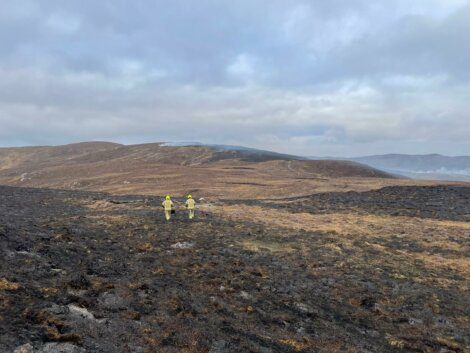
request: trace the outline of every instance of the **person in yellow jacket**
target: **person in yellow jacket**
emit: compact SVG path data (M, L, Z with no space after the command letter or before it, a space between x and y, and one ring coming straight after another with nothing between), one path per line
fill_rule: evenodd
M189 211L189 219L193 219L195 214L195 201L192 197L192 195L189 195L187 196L186 207Z
M166 196L164 202L163 200L162 207L164 208L165 216L167 221L170 220L171 216L172 210L174 206L173 201L172 203L171 198L168 194L168 196Z

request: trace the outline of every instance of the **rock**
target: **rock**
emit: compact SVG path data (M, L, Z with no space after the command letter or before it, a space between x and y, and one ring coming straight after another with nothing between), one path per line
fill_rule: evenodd
M72 316L77 316L84 319L93 320L95 319L94 315L85 308L83 308L70 304L68 307Z
M124 300L118 295L114 293L110 292L106 292L101 295L100 301L101 305L107 309L114 310L118 310L124 307Z
M244 291L241 291L239 294L239 296L243 298L244 299L248 300L252 298L252 296L248 293Z
M419 325L423 324L423 320L415 318L409 318L408 321L410 325Z
M54 304L49 308L48 307L47 311L55 315L65 315L68 313L68 309L67 307L55 304Z
M16 348L13 352L14 353L34 353L34 349L32 345L28 343L26 344L25 344Z
M145 349L143 347L132 344L129 344L128 348L131 353L144 353L145 351Z
M73 345L69 343L47 343L42 349L37 352L40 353L87 353L86 350L80 347Z
M30 252L23 250L19 251L16 252L17 255L21 255L27 257L40 258L40 255Z
M178 242L172 245L171 244L171 248L176 249L188 249L193 247L194 245L193 243L189 242Z
M295 303L296 308L300 311L307 314L314 314L315 312L315 310L311 307L308 305L304 303Z

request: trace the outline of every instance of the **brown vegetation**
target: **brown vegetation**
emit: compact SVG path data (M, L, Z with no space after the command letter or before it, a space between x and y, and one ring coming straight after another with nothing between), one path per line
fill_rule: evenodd
M281 197L339 190L367 190L397 183L406 184L417 184L406 180L399 181L386 173L355 163L339 161L317 161L297 160L293 157L267 154L255 154L221 151L206 147L171 147L153 144L126 146L116 144L95 142L53 147L37 147L0 149L0 184L28 187L44 187L79 190L100 191L124 194L163 194L182 195L189 192L210 197L232 197L255 198Z

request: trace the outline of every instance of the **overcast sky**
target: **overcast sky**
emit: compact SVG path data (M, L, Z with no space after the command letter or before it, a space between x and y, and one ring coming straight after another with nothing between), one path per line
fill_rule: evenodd
M382 153L440 153L453 155L470 154L470 0L312 0L308 1L266 0L64 0L2 0L0 7L0 146L59 144L79 141L102 140L130 143L161 141L194 141L243 145L296 154L318 156L351 156Z

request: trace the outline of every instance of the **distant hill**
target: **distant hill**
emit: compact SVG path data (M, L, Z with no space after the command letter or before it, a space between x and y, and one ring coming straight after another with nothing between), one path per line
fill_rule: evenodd
M311 161L301 157L236 146L217 145L152 143L136 145L124 145L106 142L85 142L71 145L12 148L0 148L0 184L18 186L59 188L128 193L171 193L200 192L206 195L232 195L236 196L257 194L268 197L274 189L272 196L309 193L321 182L324 189L337 183L326 183L329 178L393 178L391 174L351 161Z
M161 146L180 147L193 147L197 146L210 148L218 152L218 159L225 159L240 158L249 161L285 160L308 160L308 158L299 156L279 153L271 151L233 145L213 144L205 144L197 142L174 142L170 143L165 143Z
M357 162L366 164L372 167L386 171L414 178L423 179L454 180L457 181L470 181L470 156L465 156L451 157L438 154L418 155L391 154L385 155L375 155L349 159Z

